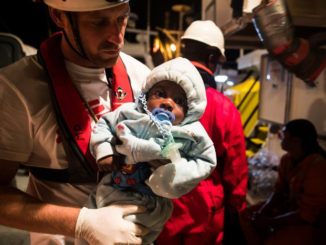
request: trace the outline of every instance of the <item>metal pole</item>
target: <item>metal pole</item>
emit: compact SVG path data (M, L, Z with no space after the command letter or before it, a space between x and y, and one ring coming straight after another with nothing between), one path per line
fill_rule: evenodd
M151 31L150 22L150 11L151 13L150 9L151 11L150 6L151 6L150 1L152 0L147 0L147 36L146 41L147 39L146 44L146 50L148 53L149 55L150 53L150 29Z

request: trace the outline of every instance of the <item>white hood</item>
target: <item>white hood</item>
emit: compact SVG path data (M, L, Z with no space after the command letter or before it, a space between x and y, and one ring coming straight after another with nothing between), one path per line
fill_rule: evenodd
M166 80L174 82L181 86L186 93L187 99L188 110L184 120L180 123L182 125L199 120L204 112L206 105L206 95L205 90L204 83L199 73L195 67L190 61L184 58L179 57L172 60L166 62L156 67L152 70L147 78L145 86L142 90L145 95L157 82Z

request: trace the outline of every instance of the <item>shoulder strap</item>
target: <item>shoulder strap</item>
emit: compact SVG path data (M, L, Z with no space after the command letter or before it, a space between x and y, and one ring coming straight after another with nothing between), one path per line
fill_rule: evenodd
M111 83L113 94L111 97L111 102L112 110L114 110L120 106L121 104L134 101L134 98L131 85L130 80L126 71L125 65L122 61L121 57L119 57L116 64L112 69L113 73L113 78L111 82Z
M64 64L64 59L60 47L61 34L57 34L42 43L39 53L39 58L49 76L49 88L52 104L63 141L63 145L69 162L69 168L60 173L60 177L58 170L55 174L52 169L31 169L32 173L41 178L59 182L82 183L96 181L96 165L95 160L91 158L88 147L88 144L91 130L90 127L90 121L81 99L73 86ZM76 103L72 104L73 100ZM70 111L74 112L72 115Z
M90 116L87 111L85 104L73 85L64 63L64 58L60 48L61 33L58 33L42 43L39 55L40 63L43 65L49 76L49 85L51 100L63 140L63 144L69 164L68 169L63 170L59 170L36 168L31 169L32 173L37 177L43 179L60 182L79 183L92 182L96 181L97 166L95 160L91 155L89 149L89 142L91 131L91 127ZM113 94L111 97L112 101L112 109L115 109L123 103L132 102L133 98L132 90L129 78L125 66L119 56L117 64L113 68L113 78L107 81L111 83Z

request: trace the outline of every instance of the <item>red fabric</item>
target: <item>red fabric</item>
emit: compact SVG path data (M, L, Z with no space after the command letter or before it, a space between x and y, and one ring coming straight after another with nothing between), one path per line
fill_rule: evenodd
M95 160L90 153L89 146L89 141L91 133L91 123L88 110L72 83L71 79L65 67L64 58L60 46L62 36L62 32L58 32L41 44L40 50L48 72L56 97L59 106L62 114L73 137L81 151L83 153L94 169L98 169ZM119 56L117 63L113 68L113 79L112 83L114 94L111 98L112 104L112 108L115 109L124 103L133 101L132 91L129 79L123 63ZM123 92L123 96L117 92L118 88ZM120 83L116 83L117 79Z
M178 199L173 200L174 206L173 214L166 224L164 228L156 242L157 245L177 245L181 244L186 245L222 245L224 220L224 202L238 211L245 209L245 200L248 174L247 169L247 161L245 153L245 143L240 115L233 103L221 93L211 88L206 89L207 103L207 107L200 121L204 127L214 143L218 159L218 166L214 171L207 179L200 182L198 186L186 195Z
M195 61L191 61L191 62L195 67L200 68L204 70L212 76L213 76L213 72L208 68L200 63Z
M116 64L112 69L113 76L112 85L113 96L111 96L111 100L112 110L114 110L120 106L121 104L129 102L133 102L134 100L133 94L131 86L128 75L127 74L126 69L120 57L119 57ZM115 81L120 81L118 82Z

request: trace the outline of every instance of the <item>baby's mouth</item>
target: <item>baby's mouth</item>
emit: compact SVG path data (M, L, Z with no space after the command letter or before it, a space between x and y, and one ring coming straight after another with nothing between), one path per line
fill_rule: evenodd
M170 121L173 125L173 123L175 120L175 116L172 112L165 110L162 108L156 108L152 110L152 113L154 117L160 121Z

